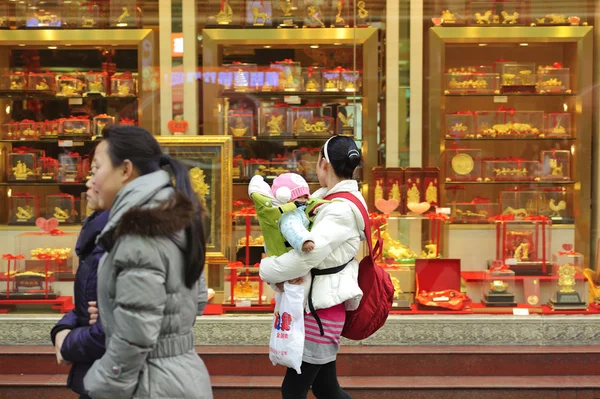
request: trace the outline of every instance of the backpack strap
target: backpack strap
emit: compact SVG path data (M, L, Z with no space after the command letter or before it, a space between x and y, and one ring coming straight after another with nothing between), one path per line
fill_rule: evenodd
M382 247L382 240L380 239L377 240L375 247L373 247L371 232L371 222L367 210L361 201L355 196L349 192L339 192L326 196L325 199L330 200L338 198L348 200L356 206L360 212L364 220L365 227L364 231L369 251L369 255L373 260L372 264L375 265L375 261L379 255L381 251Z
M329 275L338 273L344 270L347 265L352 261L352 259L343 265L325 269L311 269L311 282L308 295L308 303L309 309L312 315L315 319L319 327L321 337L324 336L324 329L320 318L314 307L312 299L312 293L314 281L314 277L317 276Z

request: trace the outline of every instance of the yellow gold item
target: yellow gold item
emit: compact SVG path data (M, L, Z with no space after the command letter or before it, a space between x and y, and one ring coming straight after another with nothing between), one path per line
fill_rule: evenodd
M96 26L96 22L94 18L82 16L82 27L87 28L92 28Z
M332 80L327 80L325 84L325 90L328 91L334 91L338 89L337 84L337 82Z
M116 23L117 21L117 26L121 26L124 25L126 20L131 17L131 16L127 7L122 7L122 11L121 15L117 18Z
M515 251L513 257L519 261L528 261L529 259L529 248L530 244L524 242L519 245Z
M276 116L272 115L267 123L267 130L269 134L273 135L277 135L281 134L282 131L283 115Z
M13 174L17 180L24 180L28 178L29 176L33 176L33 171L29 168L27 166L23 161L18 160L16 165L17 166L13 167L12 166Z
M458 175L467 175L473 171L475 163L473 159L470 155L465 153L461 153L453 157L451 163L453 171Z
M89 88L91 92L102 92L104 89L102 82L92 82L90 83L89 84Z
M335 24L340 25L345 24L345 20L342 18L342 14L343 4L342 0L337 0L336 6L337 12L335 19Z
M391 279L394 289L394 299L399 299L401 294L403 293L400 286L400 282L397 278L393 277L391 277Z
M121 96L126 96L130 94L131 89L129 85L130 84L121 84L119 81L117 85L118 89L118 95Z
M400 196L401 196L398 182L394 182L390 191L388 200L389 199L394 199L400 202Z
M420 192L417 186L417 184L413 184L409 190L407 190L407 203L420 203Z
M352 127L351 122L353 119L353 114L351 113L350 115L346 116L341 112L338 112L338 117L339 119L342 123L343 127Z
M27 221L33 218L33 210L31 206L27 206L25 207L18 207L17 210L16 216L18 221Z
M39 84L36 84L36 90L42 91L49 90L49 87L44 78Z
M302 118L301 119L302 127L305 132L320 133L324 133L328 131L329 130L330 124L325 122L326 121L317 121L314 123L310 124L306 119Z
M321 19L319 17L319 13L317 9L314 5L311 5L307 7L307 16L311 19L318 23L321 27L325 27L325 25Z
M292 11L294 8L291 2L291 0L287 0L283 1L280 1L280 8L282 11L284 15L284 17L289 17L293 16Z
M318 83L317 83L316 79L312 78L310 78L306 84L305 86L305 90L308 92L314 92L318 91L319 87Z
M477 12L474 14L476 18L476 23L479 24L490 24L491 22L490 18L492 15L492 11L487 9L483 15L481 13Z
M509 287L509 286L508 282L500 280L495 280L489 283L489 287L490 291L497 293L501 293L506 292Z
M61 222L64 222L69 219L69 212L58 207L55 207L53 216Z
M503 17L503 24L516 24L518 21L519 14L518 12L514 12L511 14L507 13L506 11L502 11L501 14Z
M206 196L210 194L210 187L205 181L205 175L203 170L197 167L190 169L189 176L193 191L196 193L200 202L205 205L206 203Z
M560 293L571 293L575 292L574 288L576 283L575 278L576 270L574 266L570 264L564 264L559 267L558 273L559 277L558 284L560 288Z
M454 23L456 22L456 18L455 14L451 13L449 9L443 11L441 17L443 21L443 23Z
M381 185L381 181L377 179L376 184L376 185L374 193L374 200L376 201L380 199L383 199L383 189Z
M247 132L248 128L244 123L243 118L238 116L237 118L236 116L236 125L235 127L231 126L230 129L233 135L237 137L243 136L246 132Z
M555 200L553 197L549 202L548 206L552 211L550 217L560 217L560 211L566 210L566 205L567 207L566 201L563 200L559 201L558 206L555 202Z
M557 159L553 158L552 157L549 161L549 165L551 169L551 175L554 176L563 176L563 165L559 163Z
M233 18L233 11L227 0L223 1L223 7L215 17L217 23L222 25L226 25L231 23Z
M437 203L438 198L437 193L437 187L433 182L429 182L429 184L426 190L426 201L430 203L430 204L435 203Z
M269 20L271 20L271 17L267 14L268 13L260 12L260 8L257 6L252 6L253 20L253 25L258 26L264 26L265 23ZM261 24L257 21L262 20Z

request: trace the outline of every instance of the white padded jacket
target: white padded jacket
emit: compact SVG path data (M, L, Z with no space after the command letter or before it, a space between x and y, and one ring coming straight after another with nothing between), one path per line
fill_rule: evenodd
M341 272L332 275L316 276L314 281L312 298L315 309L325 309L345 302L346 310L355 310L358 306L363 295L358 285L358 261L354 259L359 249L360 241L365 239L364 230L364 221L358 208L352 203L346 200L340 199L334 202L322 205L317 208L311 234L315 244L315 249L308 254L293 250L283 255L264 258L260 265L260 277L268 283L273 284L286 281L300 277L304 277L305 295L305 308L308 313L307 299L310 283L310 270L314 268L319 269L333 268L344 264L353 259ZM342 192L348 192L356 196L366 206L364 199L358 190L358 183L353 180L343 180L329 191L325 187L317 191L311 197L323 198L329 195Z

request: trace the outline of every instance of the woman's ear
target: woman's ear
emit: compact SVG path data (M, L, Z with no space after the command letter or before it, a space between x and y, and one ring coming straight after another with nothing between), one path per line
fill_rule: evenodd
M123 182L128 182L132 180L136 177L136 172L134 167L131 161L127 159L126 159L121 166L122 167L122 171L121 173Z

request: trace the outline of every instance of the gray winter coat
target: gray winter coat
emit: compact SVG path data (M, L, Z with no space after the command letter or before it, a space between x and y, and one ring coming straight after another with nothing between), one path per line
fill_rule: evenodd
M98 300L100 316L106 335L106 354L95 362L84 379L85 388L91 398L120 399L138 398L157 399L213 399L207 368L194 350L193 328L199 304L198 283L191 290L184 285L184 253L186 246L184 228L189 224L193 211L190 201L184 196L174 192L167 172L160 171L134 179L119 191L111 210L109 220L98 241L107 251L100 263L98 273Z

